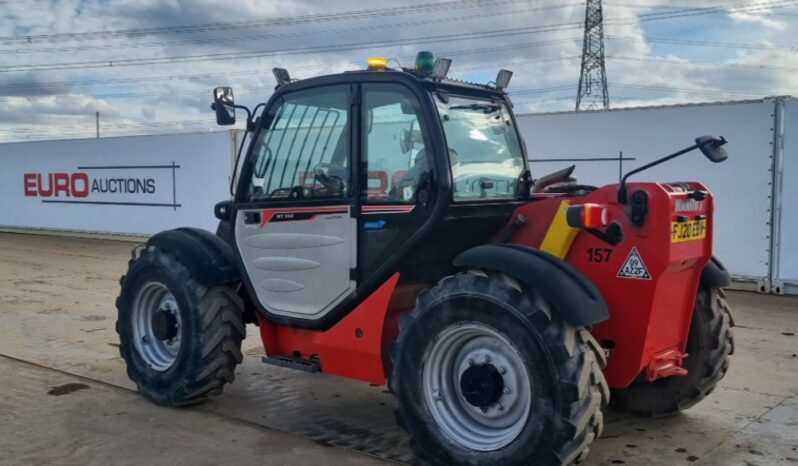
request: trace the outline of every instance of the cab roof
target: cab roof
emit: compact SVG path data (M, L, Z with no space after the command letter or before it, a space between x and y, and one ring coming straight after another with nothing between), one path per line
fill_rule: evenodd
M423 87L430 91L441 90L457 94L500 96L505 96L506 92L502 89L498 89L489 85L475 83L449 78L445 78L439 81L428 78L421 78L407 69L400 70L387 68L378 70L354 70L302 79L293 80L289 83L278 85L275 90L284 92L325 85L354 83L359 82L402 82L406 84Z

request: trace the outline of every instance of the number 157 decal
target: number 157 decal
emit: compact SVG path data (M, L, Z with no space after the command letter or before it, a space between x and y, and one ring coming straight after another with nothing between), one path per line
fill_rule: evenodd
M588 256L588 261L592 263L601 263L608 262L612 253L612 249L608 248L590 248L586 251Z

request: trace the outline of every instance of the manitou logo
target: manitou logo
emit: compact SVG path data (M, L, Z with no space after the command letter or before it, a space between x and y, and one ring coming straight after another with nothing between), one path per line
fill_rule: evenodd
M700 211L704 209L704 202L692 199L675 199L675 211L677 212L696 211Z
M169 207L175 209L182 206L177 202L177 171L181 166L171 162L171 165L122 165L78 166L74 171L64 172L34 172L22 173L22 189L25 197L40 198L42 203L109 205L155 207Z

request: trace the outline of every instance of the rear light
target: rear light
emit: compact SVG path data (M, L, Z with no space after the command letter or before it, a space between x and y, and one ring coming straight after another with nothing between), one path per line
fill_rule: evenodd
M608 208L604 205L588 203L568 207L566 213L566 219L569 226L576 228L581 228L590 229L603 227L609 225L609 219Z

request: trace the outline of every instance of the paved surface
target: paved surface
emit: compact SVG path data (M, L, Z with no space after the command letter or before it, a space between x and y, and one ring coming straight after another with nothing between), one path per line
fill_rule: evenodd
M124 272L131 244L112 241L0 233L0 356L0 422L0 464L103 464L120 462L161 464L192 463L291 464L379 464L377 457L412 463L404 435L393 422L392 401L385 389L323 375L303 373L261 364L258 357L263 353L253 327L245 344L245 363L237 370L238 378L222 397L188 410L157 408L136 395L124 372L113 327L119 276ZM653 466L692 465L743 466L798 465L798 314L798 299L730 292L730 300L738 327L734 330L738 346L729 374L719 389L701 404L678 417L664 420L643 420L609 413L604 436L592 447L587 466L624 464Z
M0 356L0 433L0 464L18 465L179 465L183 464L200 465L234 464L239 465L290 465L313 466L324 464L360 466L387 464L383 461L360 454L318 444L293 435L279 432L233 418L197 411L159 408L143 401L136 393L91 380L80 378Z

